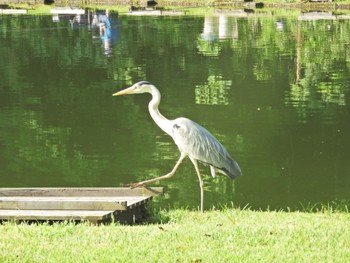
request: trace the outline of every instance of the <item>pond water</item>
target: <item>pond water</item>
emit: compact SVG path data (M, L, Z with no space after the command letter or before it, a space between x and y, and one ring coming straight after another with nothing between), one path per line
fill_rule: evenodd
M142 17L100 13L78 16L0 16L0 187L116 186L164 175L172 169L180 154L172 139L159 129L149 115L147 108L150 95L112 97L112 94L141 80L147 80L155 84L162 93L161 112L170 119L185 116L203 125L217 137L240 165L244 175L233 182L224 176L212 178L208 167L201 166L205 182L205 207L249 206L255 209L301 208L320 203L350 204L350 99L350 20L328 13L329 18L320 20L303 14L296 16L255 15L242 12L222 11L209 16L152 16ZM186 158L173 178L152 185L167 187L165 196L156 200L156 206L198 208L200 198L198 179L192 163Z

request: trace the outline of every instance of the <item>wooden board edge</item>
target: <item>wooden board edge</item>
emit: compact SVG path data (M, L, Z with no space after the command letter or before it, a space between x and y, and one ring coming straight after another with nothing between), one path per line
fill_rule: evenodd
M122 187L20 187L18 188L0 188L0 197L3 196L114 196L118 195L127 196L156 196L164 194L164 187L140 187L136 188Z

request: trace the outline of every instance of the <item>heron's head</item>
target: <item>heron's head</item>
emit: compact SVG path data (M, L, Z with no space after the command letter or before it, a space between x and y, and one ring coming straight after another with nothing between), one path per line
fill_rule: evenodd
M130 87L113 94L113 96L117 96L129 94L135 94L148 93L146 92L151 93L151 90L155 88L154 85L147 81L141 81L136 83Z

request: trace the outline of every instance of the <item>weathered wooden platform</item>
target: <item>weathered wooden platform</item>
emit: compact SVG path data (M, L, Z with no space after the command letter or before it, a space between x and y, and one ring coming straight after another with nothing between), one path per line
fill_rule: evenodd
M0 7L0 14L26 14L28 13L27 10L23 9L1 9Z
M143 219L146 215L146 211L145 204L152 199L153 196L163 194L163 188L159 187L151 188L146 188L142 187L133 189L127 188L0 188L0 221L15 221L88 221L95 224L109 222L134 223Z

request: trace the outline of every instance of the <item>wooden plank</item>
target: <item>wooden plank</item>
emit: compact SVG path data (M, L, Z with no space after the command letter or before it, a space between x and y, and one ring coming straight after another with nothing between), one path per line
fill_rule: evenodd
M135 206L136 205L140 205L146 202L146 201L152 197L51 197L30 197L32 196L27 197L19 196L21 197L12 196L10 197L0 197L0 209L14 209L29 210L33 209L42 210L48 209L49 210L56 210L60 209L65 210L125 210Z
M89 210L85 211L81 210L0 210L0 220L12 220L16 221L21 220L41 220L45 221L54 220L52 221L59 220L86 220L94 222L102 221L107 219L111 217L114 211L106 211L92 210L94 211Z
M131 196L127 197L121 196L97 196L93 197L85 196L7 196L5 197L0 197L0 201L5 200L5 201L10 200L8 201L18 200L39 201L53 200L60 201L92 201L90 202L97 201L106 201L123 202L136 201L146 199L150 197L136 196Z
M134 188L132 189L128 187L113 187L115 188L107 187L69 187L67 188L0 188L0 197L3 196L151 196L162 195L164 191L163 187L154 187L150 188L142 187Z
M108 198L106 197L100 198L68 197L0 197L0 209L24 209L28 210L32 209L45 210L43 209L56 210L118 210L127 210L127 201L119 198Z
M86 220L93 223L117 221L122 222L132 223L145 217L146 213L145 205L154 195L163 194L163 188L147 188L143 187L134 189L126 188L0 188L0 220L29 221L53 221L72 220L77 221Z
M146 209L144 205L142 205L134 208L123 211L110 211L88 210L0 210L0 221L12 221L16 222L27 221L88 221L93 224L114 222L127 223L134 223L144 218L146 214Z
M23 9L0 9L0 14L27 14L27 10Z

